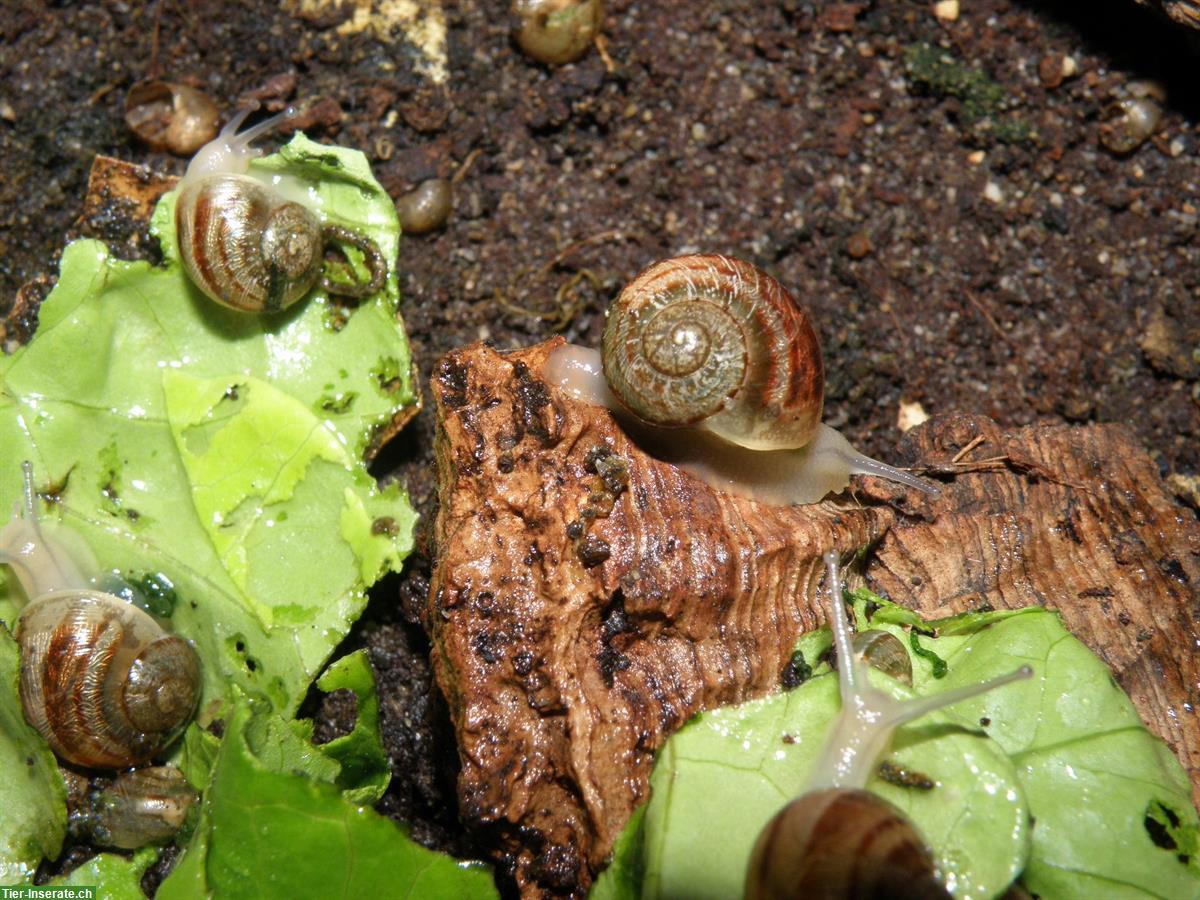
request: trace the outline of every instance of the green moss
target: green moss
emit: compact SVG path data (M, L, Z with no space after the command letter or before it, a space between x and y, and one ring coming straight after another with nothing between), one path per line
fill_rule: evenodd
M961 102L959 119L968 129L983 124L996 140L1006 143L1023 143L1032 139L1032 130L1028 123L1018 118L1001 118L1008 101L1008 93L1002 85L992 79L980 69L962 62L947 50L922 43L908 46L904 53L905 68L911 82L939 98L954 97Z

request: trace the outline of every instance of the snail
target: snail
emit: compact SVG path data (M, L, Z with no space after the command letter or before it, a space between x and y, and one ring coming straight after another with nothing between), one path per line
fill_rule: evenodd
M237 130L253 108L245 108L235 115L219 134L193 157L179 186L175 210L177 242L184 267L193 283L213 301L238 311L272 313L289 307L319 284L328 292L361 299L379 291L386 277L387 264L374 241L347 228L323 222L303 203L304 191L284 177L250 174L249 163L262 153L251 142L295 113L291 108L238 134ZM366 282L344 283L323 274L325 249L332 244L352 245L362 251L370 277Z
M453 204L453 189L450 181L442 178L432 178L424 181L397 199L396 204L397 213L403 234L425 234L444 226L450 214Z
M160 151L165 150L180 156L190 156L215 137L220 119L219 110L209 97L201 91L184 84L151 79L138 82L130 88L125 104L125 121L130 129L153 150Z
M945 898L951 896L938 879L931 852L913 824L897 808L864 788L897 727L924 715L1032 675L1029 665L991 680L930 696L899 700L870 685L864 653L854 649L842 605L842 584L837 553L825 554L830 602L829 616L837 655L841 709L803 793L784 807L760 832L747 869L745 897L749 900L800 897Z
M161 844L172 838L182 826L198 795L178 768L171 766L154 766L122 772L109 784L93 788L83 776L68 770L63 771L67 785L68 827L73 838L102 847L136 849L149 844Z
M1136 80L1125 86L1122 94L1102 111L1099 133L1100 141L1106 149L1119 156L1131 154L1157 131L1166 99L1166 92L1160 84L1146 80Z
M578 60L597 37L603 21L603 0L513 0L513 11L519 23L515 33L515 38L522 51L535 60L552 65L561 65Z
M17 620L15 634L20 650L19 692L26 720L43 736L59 759L85 768L122 768L148 761L175 738L191 718L199 697L200 669L196 653L185 640L166 631L153 616L119 597L89 584L81 567L89 553L77 535L43 528L36 515L32 467L27 461L23 466L24 498L11 520L0 532L0 565L9 565L28 601Z
M666 461L671 461L715 488L773 504L812 503L847 486L851 473L883 477L934 495L939 491L919 478L859 454L836 430L822 423L824 368L818 338L807 313L780 283L748 262L719 255L692 255L661 261L647 268L626 286L608 312L601 351L567 344L551 353L542 371L547 380L581 401L604 406L622 416L630 432Z

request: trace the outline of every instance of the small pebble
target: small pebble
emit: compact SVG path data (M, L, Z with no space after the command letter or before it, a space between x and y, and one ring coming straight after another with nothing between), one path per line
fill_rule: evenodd
M901 399L897 419L897 428L902 432L906 432L928 420L929 416L919 401L908 403Z
M934 12L935 16L939 21L948 22L953 22L958 19L960 11L959 0L939 0L934 5Z
M988 181L984 189L984 197L992 203L999 204L1004 201L1004 195L999 185L993 181Z

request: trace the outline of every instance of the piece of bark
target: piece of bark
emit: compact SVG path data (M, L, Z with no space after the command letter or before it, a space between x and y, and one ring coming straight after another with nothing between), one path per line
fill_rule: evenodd
M1135 0L1139 4L1159 11L1178 24L1195 28L1200 28L1200 2L1196 0Z
M1165 740L1190 773L1194 802L1200 803L1200 727L1195 710L1200 701L1200 525L1191 510L1175 502L1152 461L1125 427L1045 425L1006 432L985 416L946 416L912 433L912 449L926 465L944 464L971 442L982 438L958 466L963 470L944 490L933 519L898 522L881 541L865 573L876 590L932 619L984 606L1000 609L1040 605L1060 611L1066 628L1107 662L1150 730ZM972 459L992 459L990 464L972 466Z
M876 540L897 515L893 510L828 502L803 508L772 508L716 492L674 468L638 452L605 411L552 394L536 374L555 342L504 356L477 344L444 357L432 379L437 412L440 507L435 529L439 555L427 610L434 665L457 731L463 765L459 784L462 812L469 825L487 828L525 895L583 894L632 810L645 799L654 753L672 732L699 710L738 702L777 689L797 635L819 624L809 601L826 549L852 552Z
M606 411L571 400L547 387L537 375L554 342L504 355L477 344L446 355L434 375L440 503L435 530L439 554L426 611L436 672L457 732L462 762L459 797L465 822L485 832L524 896L583 895L632 810L644 800L655 750L695 712L775 691L797 635L824 620L814 593L822 552L833 547L846 554L882 539L867 572L877 588L930 614L1043 603L1062 610L1068 626L1111 664L1147 722L1196 772L1197 727L1185 685L1195 685L1195 614L1200 538L1194 514L1172 503L1146 456L1119 427L1037 427L1006 434L987 418L945 417L920 427L909 441L949 484L937 501L906 494L886 481L854 479L859 501L777 509L718 493L633 446ZM978 434L985 440L961 461L952 456Z
M116 256L123 259L148 259L156 262L159 256L156 242L150 242L147 227L159 199L178 184L178 177L161 174L147 167L101 155L94 158L90 172L82 213L68 239L78 236L95 238L105 242Z

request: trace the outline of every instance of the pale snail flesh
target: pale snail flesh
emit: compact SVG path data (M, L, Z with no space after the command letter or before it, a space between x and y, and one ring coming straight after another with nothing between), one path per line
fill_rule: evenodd
M551 353L542 371L547 380L575 398L606 407L623 416L623 424L658 457L680 467L716 489L772 504L812 503L847 487L851 474L879 476L934 495L938 490L923 480L858 453L838 432L821 422L825 373L818 338L808 315L780 283L748 262L718 255L692 255L654 263L627 285L609 310L601 351L567 344Z
M166 631L152 616L123 599L87 584L67 542L42 527L36 515L31 466L24 464L24 502L0 534L0 565L9 565L29 601L17 619L15 634L20 651L19 691L25 716L61 760L87 768L122 768L148 761L170 743L190 721L199 697L200 669L196 653L185 640Z
M914 825L893 805L864 789L897 728L924 715L1032 675L1031 667L1025 665L1006 675L931 696L899 700L870 684L864 650L855 650L842 604L842 583L838 556L832 552L825 554L830 601L829 618L838 660L838 679L841 707L805 790L776 814L760 833L748 864L745 897L749 900L813 897L844 898L943 898L951 896L938 880L931 852Z
M251 110L247 108L232 118L213 141L201 148L191 162L180 185L175 210L176 234L180 256L190 280L209 298L226 307L246 312L273 313L291 306L320 284L326 291L358 299L380 291L387 274L387 264L374 241L345 227L324 223L299 200L303 194L281 178L270 182L250 174L250 161L262 153L250 144L260 136L294 113L289 109L243 132L236 131ZM346 283L324 276L325 250L332 243L350 244L362 251L370 277L363 283Z
M68 827L73 838L102 847L133 849L169 841L183 825L198 796L179 769L173 766L153 766L119 773L111 784L92 789L85 779L75 773L66 773L68 788Z

